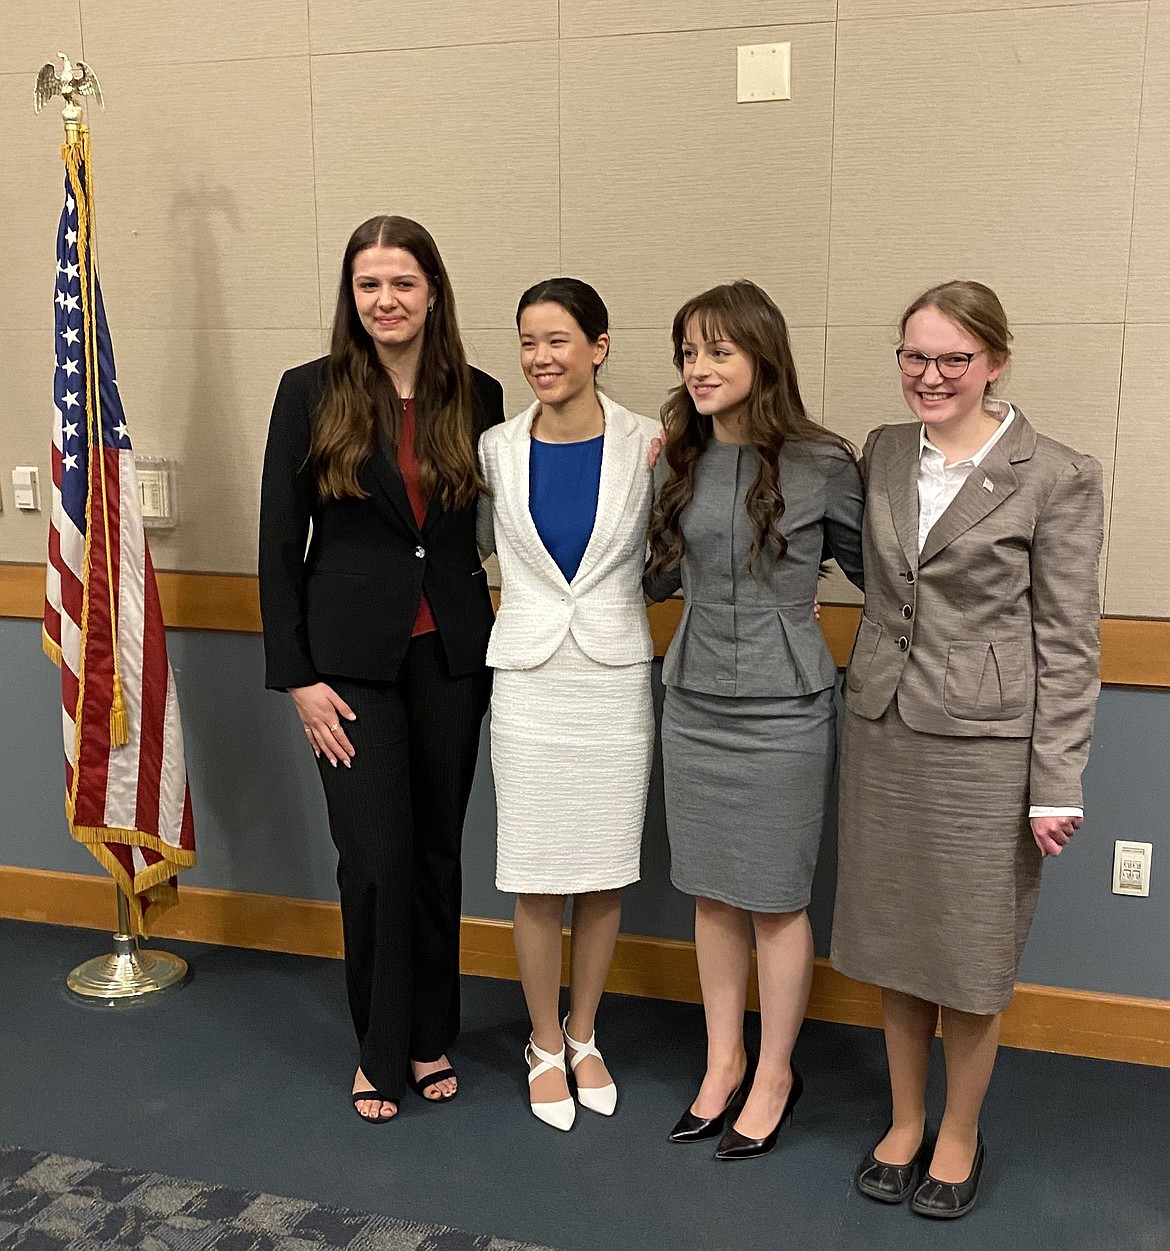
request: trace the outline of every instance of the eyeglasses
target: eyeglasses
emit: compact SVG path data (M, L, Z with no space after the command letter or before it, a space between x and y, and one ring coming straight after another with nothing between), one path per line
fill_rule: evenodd
M942 378L957 379L967 372L971 361L982 352L952 352L933 357L920 352L904 349L897 349L896 356L901 372L910 377L919 377L924 374L928 365L934 362Z

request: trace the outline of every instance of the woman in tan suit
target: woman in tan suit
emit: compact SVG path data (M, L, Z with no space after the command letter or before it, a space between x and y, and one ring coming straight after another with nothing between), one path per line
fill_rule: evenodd
M978 282L951 282L925 292L903 315L898 359L904 399L917 421L878 428L868 437L863 460L867 497L863 542L866 605L846 680L839 828L839 866L831 961L842 973L881 986L892 1101L891 1127L856 1170L859 1191L891 1204L913 1194L912 1209L925 1217L959 1217L974 1205L986 1156L978 1119L995 1061L1001 1013L1008 1003L1035 906L1044 856L1059 854L1083 820L1081 785L1099 687L1098 562L1104 525L1099 462L1037 433L1016 407L991 398L991 387L1008 363L1011 337L999 298ZM928 1158L924 1098L930 1051L940 1012L947 1077L946 1108Z

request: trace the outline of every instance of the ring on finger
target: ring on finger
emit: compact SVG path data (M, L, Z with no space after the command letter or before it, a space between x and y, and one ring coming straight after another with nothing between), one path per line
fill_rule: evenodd
M331 732L337 732L340 728L340 722L338 721L328 727Z

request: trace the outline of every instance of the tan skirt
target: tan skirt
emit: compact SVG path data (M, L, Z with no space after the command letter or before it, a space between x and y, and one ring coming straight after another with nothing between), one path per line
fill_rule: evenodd
M1008 1005L1039 893L1042 860L1027 821L1030 742L1029 738L950 737L921 734L905 726L894 701L879 721L868 721L846 711L841 765L837 889L831 948L832 965L850 977L973 1014L995 1014Z

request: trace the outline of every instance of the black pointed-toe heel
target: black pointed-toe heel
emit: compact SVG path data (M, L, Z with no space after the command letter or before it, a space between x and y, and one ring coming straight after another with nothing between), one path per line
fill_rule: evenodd
M953 1219L963 1216L974 1207L977 1199L980 1180L986 1158L986 1148L980 1132L970 1175L964 1181L957 1183L941 1182L928 1172L914 1194L910 1204L911 1210L920 1215L938 1219Z
M721 1135L728 1124L729 1118L733 1121L742 1108L750 1089L754 1066L749 1057L743 1078L731 1095L722 1112L711 1118L701 1118L688 1109L684 1112L669 1135L669 1141L677 1143L689 1143L707 1140Z
M927 1136L925 1130L917 1150L906 1164L893 1164L877 1160L872 1149L860 1162L854 1174L854 1183L860 1193L880 1202L891 1204L900 1204L912 1193L916 1184L919 1165L927 1143Z
M723 1135L714 1156L718 1160L736 1160L753 1158L767 1154L775 1147L779 1134L785 1123L792 1118L794 1108L804 1091L804 1083L799 1070L792 1066L792 1085L784 1108L776 1125L763 1139L753 1139L741 1134L731 1124Z

